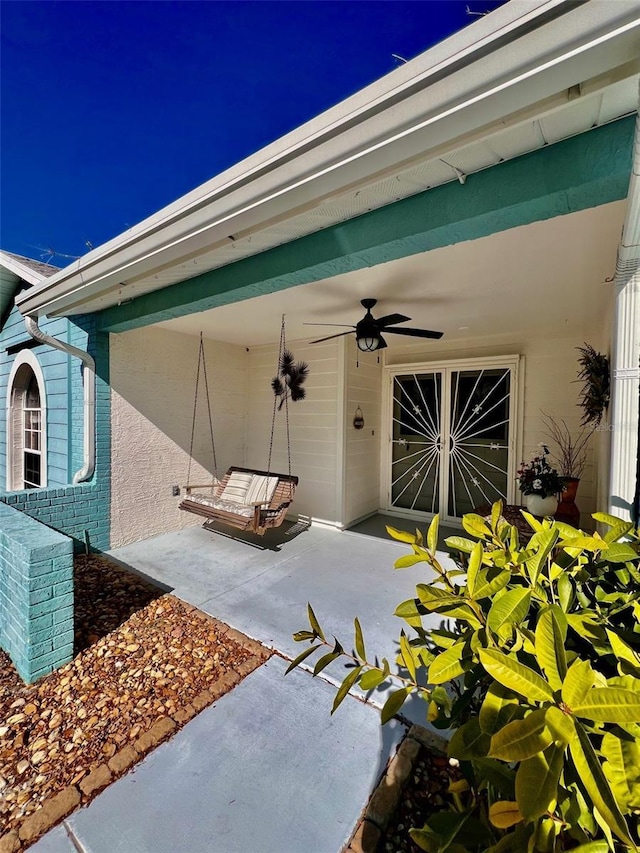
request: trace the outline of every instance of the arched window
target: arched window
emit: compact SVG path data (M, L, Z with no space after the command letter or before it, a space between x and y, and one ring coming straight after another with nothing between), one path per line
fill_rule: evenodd
M7 420L7 490L14 490L40 488L47 485L46 466L46 415L44 381L42 371L36 357L29 351L22 351L16 358L9 378Z

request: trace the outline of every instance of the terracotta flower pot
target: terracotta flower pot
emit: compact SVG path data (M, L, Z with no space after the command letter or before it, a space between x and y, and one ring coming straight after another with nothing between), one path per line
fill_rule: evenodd
M580 517L580 511L575 502L576 493L580 481L578 478L568 477L564 479L565 487L561 495L561 499L555 515L575 527L579 527Z

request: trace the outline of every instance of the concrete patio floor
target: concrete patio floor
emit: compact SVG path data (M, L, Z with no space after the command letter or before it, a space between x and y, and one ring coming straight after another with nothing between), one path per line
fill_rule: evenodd
M306 606L310 601L327 636L336 635L347 649L353 645L353 617L360 617L369 656L388 657L393 668L401 622L392 612L399 601L413 596L415 584L433 576L426 564L395 572L392 564L408 547L395 542L315 527L289 537L284 527L259 540L252 536L230 538L198 526L113 550L111 557L147 576L180 597L276 651L276 655L143 760L132 772L128 773L33 846L34 853L256 853L338 853L347 842L387 762L407 730L398 719L381 728L378 709L385 701L385 691L376 691L366 702L350 694L334 715L329 715L336 687L348 670L336 662L315 679L306 667L283 677L288 662L306 646L292 641L292 632L307 627ZM404 706L402 716L425 725L425 705L417 700Z

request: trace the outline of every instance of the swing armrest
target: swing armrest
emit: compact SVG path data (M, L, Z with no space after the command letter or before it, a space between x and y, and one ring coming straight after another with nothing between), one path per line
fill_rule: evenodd
M188 485L183 487L186 494L189 494L192 490L197 489L211 489L216 488L218 484L206 483L208 484L198 484Z

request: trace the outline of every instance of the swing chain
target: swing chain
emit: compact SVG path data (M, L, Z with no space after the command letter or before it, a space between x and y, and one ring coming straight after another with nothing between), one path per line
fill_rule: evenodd
M211 410L209 388L206 367L206 363L203 340L203 333L201 332L200 337L198 361L196 377L192 425L187 480L188 485L191 481L190 473L192 462L198 398L201 364L204 378L209 426L212 448L213 464L212 487L218 479L218 471Z

